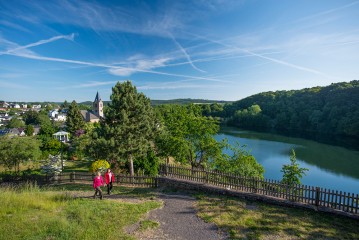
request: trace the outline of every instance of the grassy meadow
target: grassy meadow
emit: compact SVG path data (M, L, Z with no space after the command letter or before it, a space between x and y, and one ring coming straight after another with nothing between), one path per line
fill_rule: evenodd
M197 207L199 216L207 222L212 222L229 233L231 239L359 239L359 221L343 217L326 214L304 209L297 209L277 206L256 202L250 202L240 199L226 197L198 195Z
M19 188L1 188L0 201L2 205L0 209L0 218L2 219L0 223L1 239L109 239L135 239L124 232L124 227L135 223L141 220L148 211L159 207L162 203L155 201L145 201L137 203L132 203L107 199L103 200L87 198L75 198L67 192L61 192L55 189L41 189L36 186L27 184Z

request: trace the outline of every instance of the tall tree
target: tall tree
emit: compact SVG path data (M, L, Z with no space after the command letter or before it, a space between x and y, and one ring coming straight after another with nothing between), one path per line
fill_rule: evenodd
M69 107L67 100L66 99L62 105L61 103L61 108L65 109Z
M115 160L126 159L129 163L130 169L130 173L133 177L134 171L133 162L135 158L146 155L151 146L150 146L155 134L155 117L150 103L150 99L146 97L143 93L138 93L136 87L129 81L118 83L112 88L111 102L105 110L105 118L101 119L100 126L98 129L96 134L99 138L97 142L100 146L101 149L106 149L106 157L111 160Z
M85 122L83 118L76 102L77 101L73 101L69 107L66 120L67 131L71 133L73 137L74 136L75 136L76 131L81 129L85 126Z
M52 134L56 132L57 129L56 129L46 113L46 112L41 111L38 116L38 121L40 125L41 129L40 130L40 135L43 137L52 137Z

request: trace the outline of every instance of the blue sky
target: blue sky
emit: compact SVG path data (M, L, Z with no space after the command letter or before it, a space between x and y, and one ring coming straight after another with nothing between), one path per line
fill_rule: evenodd
M307 0L296 1L268 0L237 0L233 1L219 0L175 1L170 0L154 1L83 1L77 0L41 1L0 0L0 100L15 101L80 101L93 100L98 90L104 100L108 100L111 93L111 88L118 81L131 80L138 89L152 99L196 98L226 100L238 100L256 93L268 91L297 89L359 79L359 1Z

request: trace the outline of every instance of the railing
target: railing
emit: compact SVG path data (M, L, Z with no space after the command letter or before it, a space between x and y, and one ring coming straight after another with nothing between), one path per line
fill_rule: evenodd
M279 181L255 178L248 178L233 174L216 171L209 171L201 169L196 169L180 167L173 165L166 165L164 164L160 166L159 174L168 177L187 180L194 182L207 184L220 187L225 189L251 193L283 199L289 200L295 202L303 203L319 207L323 207L340 210L346 212L358 214L359 210L359 194L349 193L305 185L295 185L291 186L284 184Z
M213 171L180 167L173 165L162 164L159 168L159 175L162 177L172 178L176 180L184 180L189 181L195 184L203 184L237 192L254 194L292 201L293 202L302 203L318 207L323 207L327 209L333 209L358 215L359 213L359 194L350 193L305 185L295 185L291 186L281 183L280 181L256 178L249 178L217 171ZM55 175L38 176L33 179L12 180L11 183L19 183L25 181L36 181L42 184L53 183L92 183L93 179L95 175L91 173L81 172L65 172ZM121 174L116 176L116 183L135 186L152 187L158 187L158 177L153 176L137 175L133 176ZM5 183L8 181L2 181Z
M157 178L153 176L136 175L132 177L130 175L126 175L120 174L121 175L116 175L116 179L115 179L117 184L124 184L140 186L153 187L157 187ZM53 176L52 180L53 182L62 183L76 182L77 183L85 183L92 182L95 175L91 173L81 172L64 172L57 175Z

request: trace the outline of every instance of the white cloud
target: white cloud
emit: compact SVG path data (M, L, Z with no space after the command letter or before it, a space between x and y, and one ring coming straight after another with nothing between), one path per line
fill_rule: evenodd
M129 60L130 64L126 67L119 66L117 67L111 68L108 70L111 74L119 76L129 76L137 72L149 71L150 70L164 66L166 62L167 62L171 59L167 58L151 59L139 59L140 56L136 55L129 58Z

